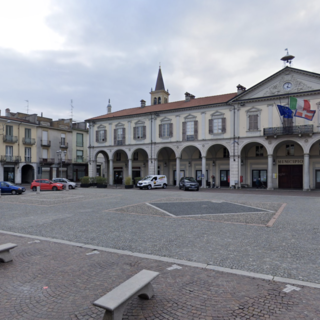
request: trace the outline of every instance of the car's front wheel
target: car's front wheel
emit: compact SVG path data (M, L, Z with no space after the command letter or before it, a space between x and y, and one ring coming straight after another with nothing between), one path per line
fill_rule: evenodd
M167 187L167 185L165 184L163 184L163 189L166 189Z
M148 187L148 190L150 190L152 189L151 185L148 185L147 189Z
M73 185L70 185L68 187L70 191L73 187L71 186Z
M16 195L18 193L14 190L12 190L11 193L12 195Z
M32 191L37 191L37 189L38 188L34 187L33 186Z
M52 189L52 191L57 191L57 187L54 186Z

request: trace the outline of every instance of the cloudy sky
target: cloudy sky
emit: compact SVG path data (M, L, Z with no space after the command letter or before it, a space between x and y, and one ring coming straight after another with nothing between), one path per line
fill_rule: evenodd
M56 119L71 117L70 101L73 100L73 120L80 121L106 113L106 107L110 98L113 111L139 106L142 98L150 104L150 88L154 89L160 62L166 88L170 93L170 101L182 100L186 91L200 97L235 92L238 83L248 88L281 69L283 65L280 58L286 54L285 47L296 57L293 63L293 67L320 73L319 45L320 19L320 1L314 0L277 0L261 1L245 0L241 1L229 0L119 0L0 0L0 108L3 116L5 108L10 108L12 112L23 112L36 113Z

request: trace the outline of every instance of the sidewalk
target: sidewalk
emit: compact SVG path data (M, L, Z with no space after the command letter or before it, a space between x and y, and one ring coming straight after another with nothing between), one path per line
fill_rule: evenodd
M13 262L0 263L0 320L21 319L28 320L44 319L48 320L75 319L103 319L103 310L93 306L92 302L99 298L118 285L143 269L161 272L153 282L155 297L148 301L135 298L128 304L123 319L127 320L140 319L163 319L182 320L195 319L204 320L227 319L320 319L320 289L294 285L295 289L285 293L288 284L183 265L177 265L172 263L127 255L83 248L76 244L72 245L39 240L0 233L0 244L11 242L19 246L12 250Z

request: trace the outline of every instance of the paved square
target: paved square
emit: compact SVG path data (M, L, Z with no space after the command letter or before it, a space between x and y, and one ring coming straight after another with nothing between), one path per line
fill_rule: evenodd
M159 203L152 203L152 205L157 207L175 216L197 216L201 215L224 214L233 214L246 213L263 212L267 212L267 210L260 209L228 202L223 202L201 201L197 201L195 202L181 202Z

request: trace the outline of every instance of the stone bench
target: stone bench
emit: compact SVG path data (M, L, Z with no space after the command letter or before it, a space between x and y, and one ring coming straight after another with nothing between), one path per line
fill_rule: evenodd
M104 315L103 320L121 320L123 315L124 310L127 304L134 296L138 296L143 299L151 299L154 293L153 288L150 282L160 273L147 270L143 270L138 273L132 277L115 288L111 291L94 302L92 303L96 306L102 308L106 310Z
M0 245L0 261L7 262L12 261L12 257L10 253L10 250L16 247L17 247L17 245L12 243L8 243L6 244Z

